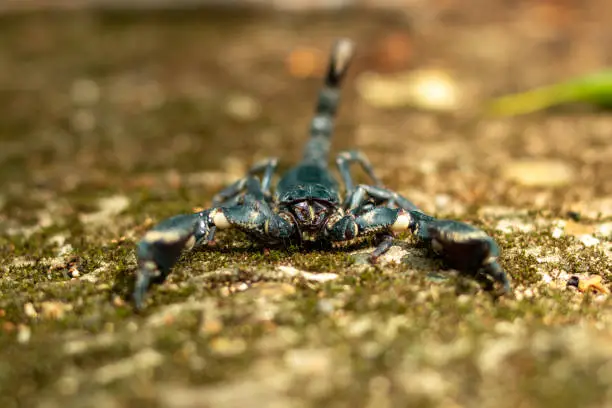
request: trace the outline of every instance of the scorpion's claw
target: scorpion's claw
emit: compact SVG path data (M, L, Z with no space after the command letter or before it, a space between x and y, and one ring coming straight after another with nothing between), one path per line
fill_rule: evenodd
M503 285L504 293L509 293L512 289L507 275L497 261L499 256L499 249L495 241L482 230L465 223L449 220L432 220L427 225L427 233L431 247L434 251L443 257L449 266L462 272L473 273L481 273L488 276Z
M151 284L163 281L179 258L183 250L192 247L198 238L203 235L208 235L208 230L201 232L199 227L202 216L205 212L200 213L180 215L165 220L147 232L137 246L138 267L133 296L134 304L137 309L142 309L144 305L144 298L147 290Z
M142 310L144 306L144 299L147 291L152 281L153 280L161 278L161 274L152 261L139 261L138 272L137 270L136 280L132 296L133 296L134 306L137 310Z

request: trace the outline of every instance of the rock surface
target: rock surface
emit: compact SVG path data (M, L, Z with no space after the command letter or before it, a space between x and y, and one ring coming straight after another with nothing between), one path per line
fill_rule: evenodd
M406 406L423 407L612 406L612 307L608 296L585 294L565 287L569 277L601 275L608 288L612 279L612 115L578 108L511 119L476 118L474 108L491 96L539 85L612 64L609 32L612 3L600 0L583 4L579 14L565 2L524 2L508 10L502 1L479 0L467 7L456 1L401 1L402 13L358 12L284 17L277 15L202 11L127 15L86 13L13 16L0 21L0 253L0 407L201 407L204 401L213 407ZM147 309L139 315L129 307L137 241L154 223L166 217L210 205L211 196L261 158L279 156L282 170L300 157L320 79L316 55L325 55L334 36L349 35L359 44L359 55L346 84L333 149L363 148L386 185L403 193L428 212L473 223L489 232L501 245L501 263L512 278L515 296L493 300L474 280L447 269L404 235L375 268L362 262L368 247L329 252L261 251L238 234L219 235L218 246L186 254L165 283L152 288ZM372 72L386 75L429 66L455 73L461 101L471 102L441 113L401 106L383 110L362 99L355 86L358 76ZM536 184L528 167L521 177L504 178L504 170L525 159L571 168L560 186L560 171L543 168ZM368 181L356 170L358 182Z

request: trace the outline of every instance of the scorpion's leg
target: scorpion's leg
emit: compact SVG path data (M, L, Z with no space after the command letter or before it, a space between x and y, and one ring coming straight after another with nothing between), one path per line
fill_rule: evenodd
M366 185L360 184L348 198L345 208L347 211L355 213L359 211L365 203L367 203L370 198L374 199L379 205L381 204L391 208L398 207L408 211L418 210L418 207L412 203L412 202L396 192L383 187Z
M265 202L267 197L264 192L262 186L254 175L249 174L228 187L216 195L213 199L212 207L230 207L238 205L244 205L246 201L258 201ZM265 167L262 164L253 166L249 172L257 172L265 169L266 173L264 176L270 178L276 164L276 159L266 160ZM206 242L213 243L216 231L216 227L212 226ZM269 171L271 175L267 175Z
M352 194L354 189L354 185L352 177L350 173L350 164L355 162L359 163L364 171L371 179L376 186L382 186L382 182L374 173L373 167L365 155L361 152L357 150L347 150L339 153L336 158L336 163L342 178L348 197Z
M506 274L498 263L499 249L495 241L483 231L462 222L447 220L440 220L415 210L409 211L399 208L378 207L359 215L348 214L338 220L327 228L328 238L334 242L349 242L364 236L369 236L387 233L410 231L416 238L442 257L450 267L466 273L481 274L487 275L502 284L505 292L511 292L511 285Z
M225 206L236 205L239 201L240 197L246 192L246 187L249 177L247 176L236 181L219 192L213 197L212 202L213 207L221 206Z
M267 198L270 194L270 189L272 178L277 167L278 163L278 158L271 158L263 161L253 166L250 171L251 174L258 172L263 170L264 172L261 183L261 187L262 191Z
M404 197L394 191L381 187L365 185L359 185L348 199L345 208L350 213L357 215L370 211L378 205L383 205L390 208L400 207L406 210L416 210L417 208L414 204ZM375 263L381 255L385 253L392 247L394 240L393 235L387 231L380 234L380 241L377 247L370 256L370 262ZM374 203L370 200L373 199Z
M386 253L392 246L394 242L394 236L390 233L384 233L380 235L380 240L374 251L371 253L369 258L371 263L376 263L379 257Z
M246 192L256 195L262 194L264 196L261 198L270 196L270 190L271 180L278 163L277 158L269 158L257 163L250 168L246 176L238 180L215 195L212 201L212 206L215 207L230 204L238 196ZM249 189L250 184L249 179L254 178L254 175L261 172L264 172L261 183L258 189L254 190L253 188Z

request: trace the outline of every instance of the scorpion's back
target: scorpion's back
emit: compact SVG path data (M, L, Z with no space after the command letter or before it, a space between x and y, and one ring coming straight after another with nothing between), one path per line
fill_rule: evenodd
M287 202L301 200L317 199L334 202L339 200L338 196L339 188L337 181L334 179L328 169L315 164L303 163L288 171L278 183L276 191L277 197L279 202Z

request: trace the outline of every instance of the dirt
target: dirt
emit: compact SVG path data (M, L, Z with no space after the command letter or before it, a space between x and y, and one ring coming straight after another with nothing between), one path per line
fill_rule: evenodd
M565 287L569 277L599 275L608 289L612 280L612 115L579 105L516 118L481 117L478 108L490 98L609 66L612 61L604 1L578 7L566 2L524 2L512 9L484 0L467 10L452 2L391 13L363 12L292 14L203 10L153 13L69 12L1 16L0 29L0 287L0 407L243 406L486 407L601 406L612 405L612 308L608 295L582 293ZM336 36L349 36L359 44L357 59L346 84L333 149L362 148L387 186L399 190L432 215L471 222L491 234L502 248L501 264L512 278L514 295L495 300L471 279L446 269L404 236L375 268L362 262L367 248L333 252L260 251L238 234L221 235L218 248L187 253L164 284L152 288L146 310L137 315L128 302L135 268L135 244L145 231L163 218L210 205L211 196L261 157L278 156L283 170L300 157L320 80L316 64ZM363 74L390 75L421 68L445 70L461 91L453 111L432 112L405 105L376 107L355 86ZM300 70L290 64L315 64Z

